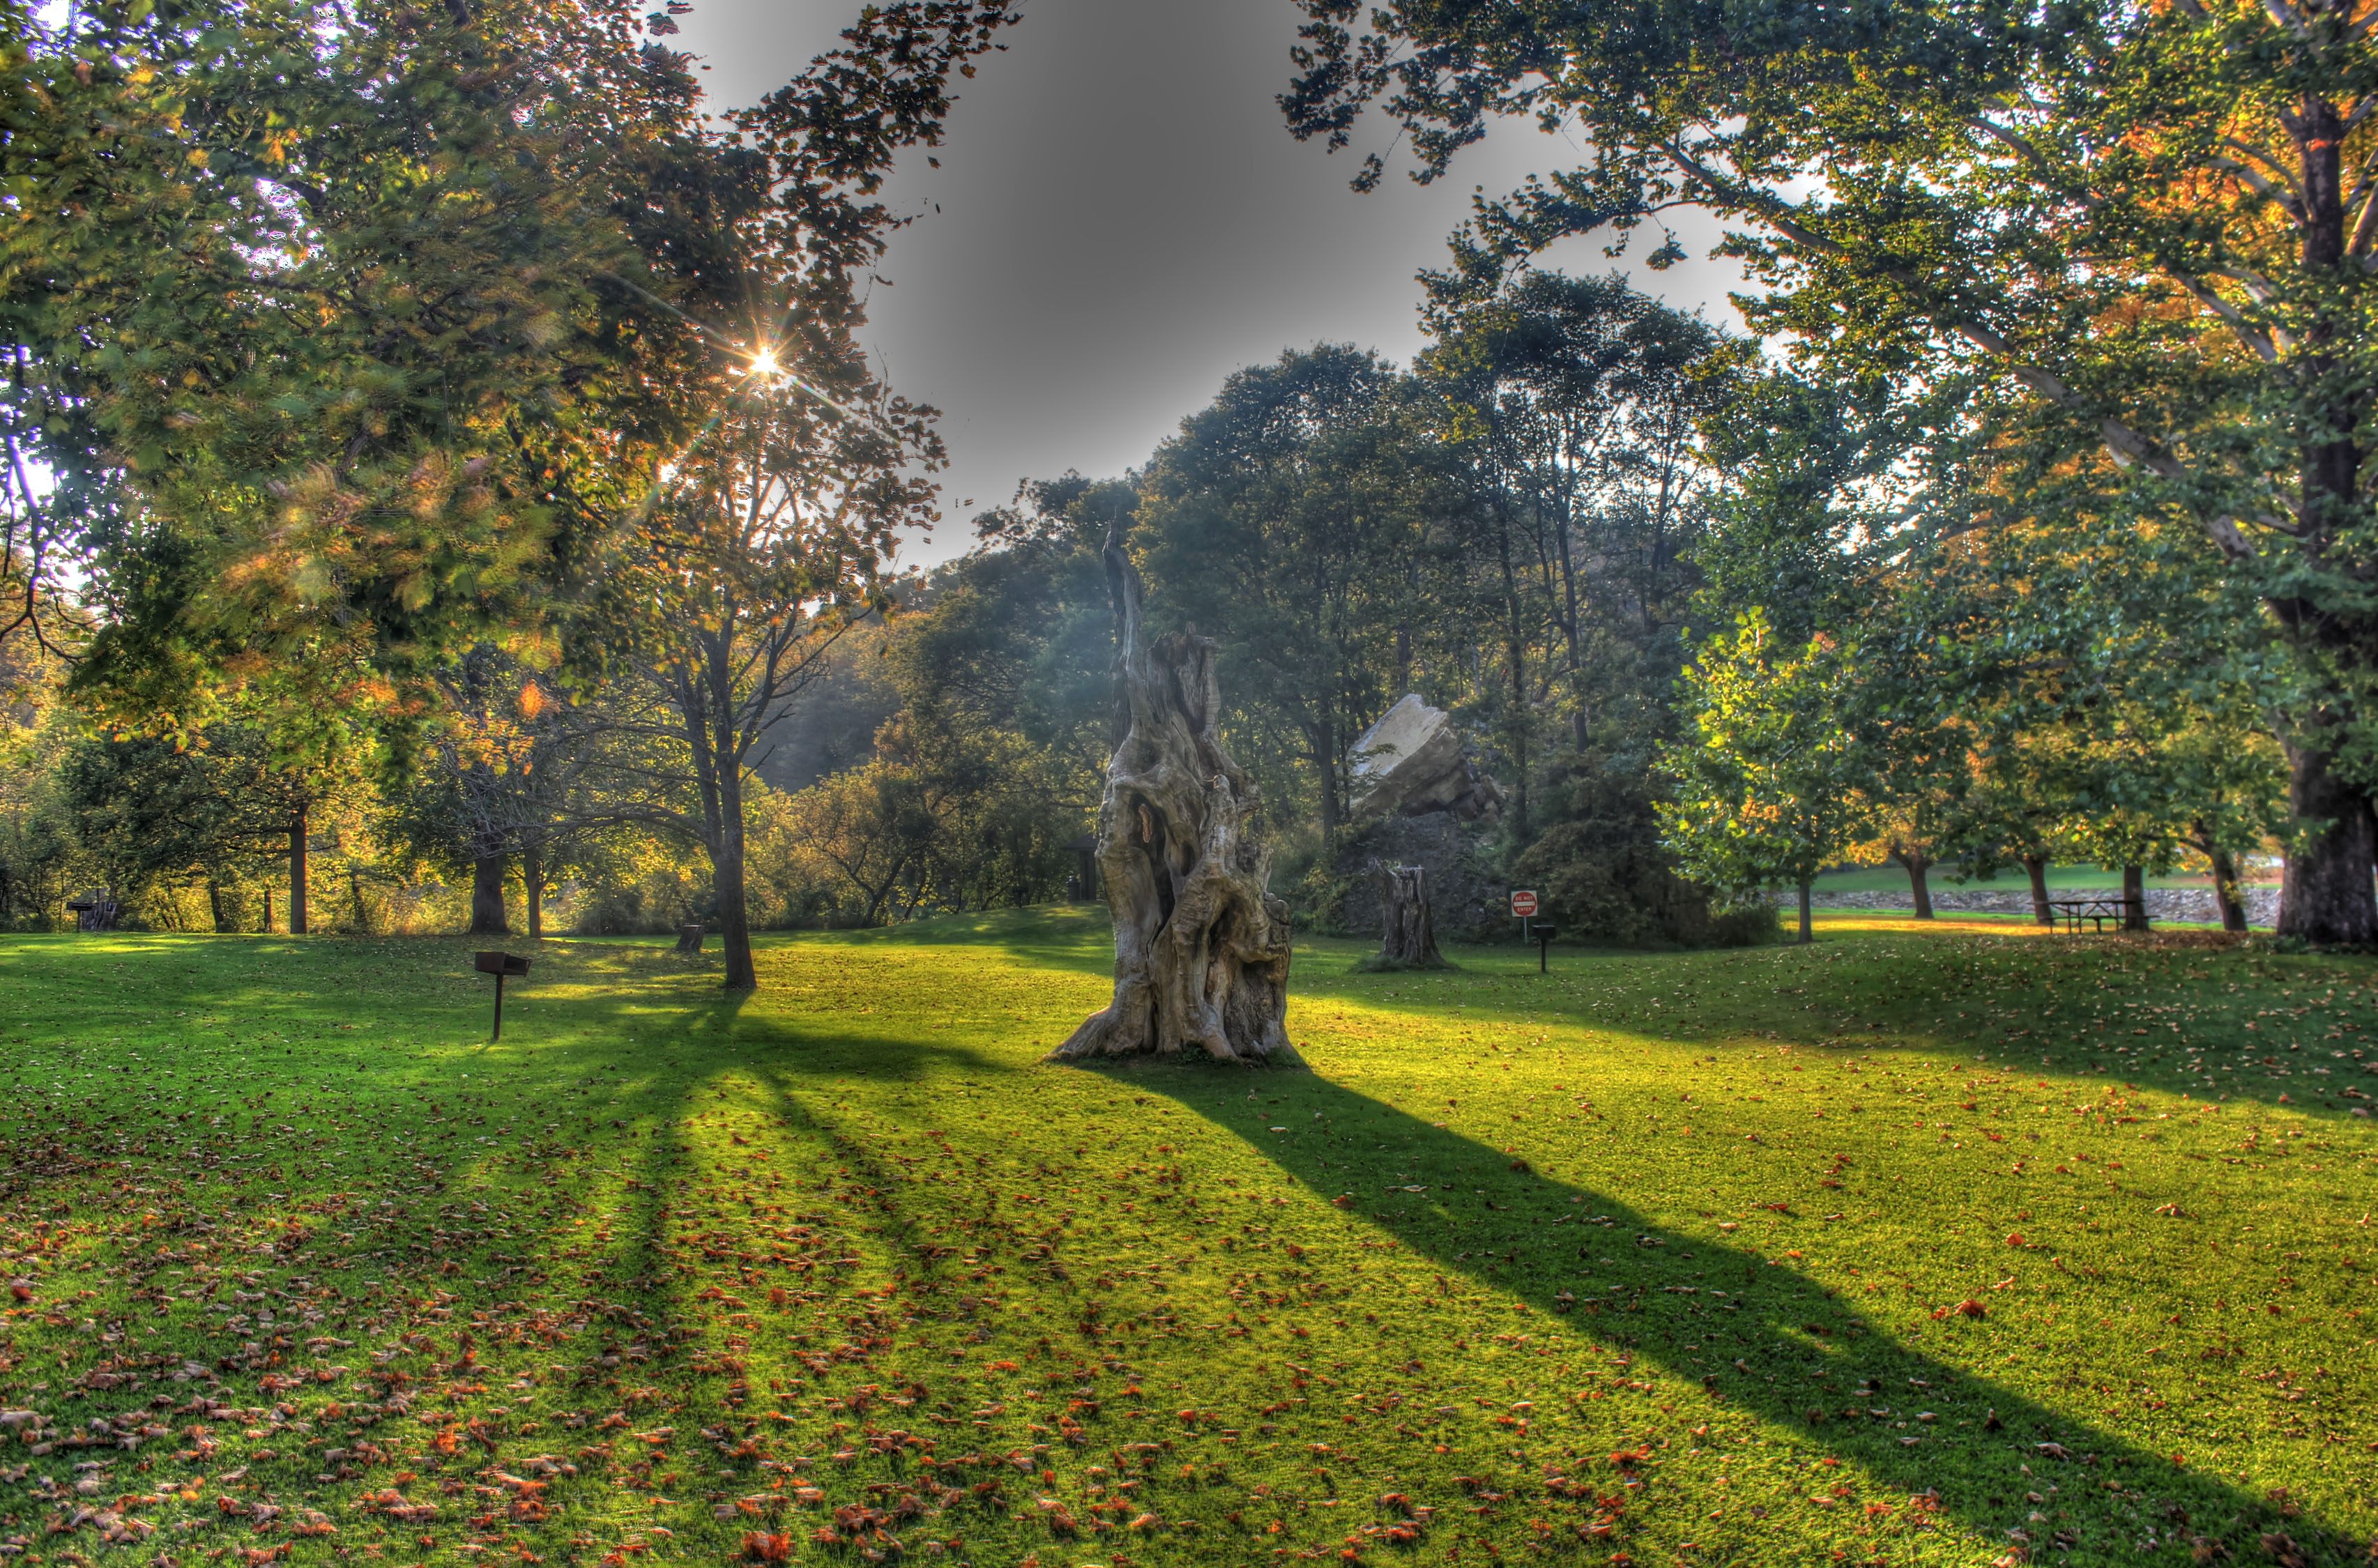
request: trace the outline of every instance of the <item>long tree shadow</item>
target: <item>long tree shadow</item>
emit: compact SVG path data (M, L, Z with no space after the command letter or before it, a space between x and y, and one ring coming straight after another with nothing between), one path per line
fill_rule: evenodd
M2022 1528L2036 1552L2061 1547L2122 1560L2143 1550L2146 1535L2286 1562L2289 1544L2309 1562L2360 1561L2361 1544L2311 1516L2283 1519L2272 1502L1893 1337L1816 1280L1772 1257L1663 1227L1617 1198L1543 1176L1508 1155L1316 1075L1298 1080L1294 1100L1341 1128L1361 1127L1363 1138L1402 1146L1413 1175L1430 1174L1427 1192L1346 1193L1349 1169L1317 1136L1254 1137L1241 1101L1247 1080L1196 1067L1155 1066L1102 1069L1169 1097L1239 1139L1324 1200L1351 1210L1438 1268L1557 1315L1577 1333L1615 1344L1702 1390L1709 1414L1740 1411L1859 1466L1886 1487L1936 1496L1939 1510L1981 1531ZM2028 1523L2020 1486L1973 1480L1976 1471L2015 1475L2012 1449L2044 1479L2063 1482L2057 1504L2081 1516L2071 1524ZM1952 1304L1942 1321L1954 1333L1988 1332Z

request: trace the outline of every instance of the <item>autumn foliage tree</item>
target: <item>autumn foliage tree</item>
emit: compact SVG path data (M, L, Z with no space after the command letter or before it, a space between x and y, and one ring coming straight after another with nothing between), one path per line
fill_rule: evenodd
M1655 231L1668 211L1697 207L1735 226L1726 245L1766 287L1747 314L1832 380L1914 379L1965 400L1940 439L1977 452L2009 431L2035 467L2085 452L2106 454L2132 516L2185 522L2200 551L2264 608L2240 633L2280 654L2262 697L2288 758L2293 828L2280 926L2308 939L2365 945L2378 940L2371 786L2378 775L2377 529L2372 525L2378 361L2369 351L2378 236L2367 6L2346 0L2191 0L2020 13L1980 0L1919 6L1751 8L1697 2L1650 11L1573 6L1559 0L1301 0L1308 19L1286 109L1294 133L1346 146L1366 103L1384 101L1431 179L1501 116L1566 130L1585 161L1489 202L1458 243L1459 265L1489 278L1571 234ZM1984 526L2026 520L2025 488L1976 487L1933 521ZM1651 252L1654 266L1682 255L1672 236Z
M438 706L437 673L463 649L490 641L549 664L564 633L552 611L714 409L718 328L749 314L754 265L842 331L858 314L851 282L900 222L878 195L900 151L939 139L955 82L1010 19L1006 0L906 0L865 8L838 45L721 133L705 123L690 62L656 42L667 17L619 0L475 0L424 6L387 0L94 0L67 7L0 7L19 56L0 89L0 167L12 204L0 243L0 311L14 356L0 404L14 501L46 519L42 537L80 561L103 625L74 681L82 702L126 730L186 730L263 667L315 680L314 703L361 709L400 733Z

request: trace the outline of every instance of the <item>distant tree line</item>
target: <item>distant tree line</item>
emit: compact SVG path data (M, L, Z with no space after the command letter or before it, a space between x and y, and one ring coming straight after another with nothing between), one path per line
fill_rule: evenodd
M1279 882L1307 925L1339 921L1367 830L1354 812L1363 730L1406 692L1454 714L1506 803L1479 853L1582 941L1672 944L1758 935L1770 899L1847 858L1899 864L1922 916L1935 878L2072 862L2210 871L2233 926L2250 859L2285 857L2284 928L2313 941L2378 943L2371 728L2366 320L2378 187L2340 177L2354 51L2264 13L2109 12L2019 36L1956 6L1867 22L1782 12L1713 51L1709 17L1680 11L1619 32L1532 0L1351 7L1315 0L1290 126L1338 146L1375 100L1434 175L1497 114L1573 120L1596 161L1484 203L1423 287L1427 345L1408 366L1323 344L1237 372L1135 471L1027 483L955 562L904 573L901 542L934 514L935 415L881 383L859 349L860 280L899 223L879 193L901 152L939 141L954 91L1016 19L1006 0L902 0L864 9L835 50L724 126L708 118L666 14L617 4L99 3L6 12L23 59L5 91L10 376L0 386L0 670L9 703L0 809L0 923L54 924L73 893L105 886L133 921L177 928L428 927L718 928L732 987L755 983L750 932L765 924L871 923L1061 897L1117 732L1104 543L1131 552L1152 625L1217 639L1231 752L1262 787ZM1687 204L1738 223L1751 338L1543 260L1550 246L1590 230L1618 247Z

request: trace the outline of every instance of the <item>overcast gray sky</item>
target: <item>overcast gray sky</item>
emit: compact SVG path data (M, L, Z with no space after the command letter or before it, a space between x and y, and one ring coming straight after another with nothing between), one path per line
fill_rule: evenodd
M895 389L940 407L950 455L941 527L918 555L932 560L967 549L974 513L1007 501L1020 479L1078 470L1102 477L1138 464L1235 369L1319 341L1350 342L1404 362L1418 347L1416 271L1443 262L1445 238L1467 214L1474 186L1504 192L1530 172L1577 161L1575 145L1515 125L1468 153L1445 182L1419 188L1396 171L1375 194L1347 188L1362 151L1392 152L1392 127L1373 117L1349 154L1291 139L1273 98L1287 83L1297 14L1287 0L1025 0L1023 21L964 88L935 171L912 155L895 186L895 206L920 217L895 238L871 306L870 344ZM699 0L672 43L701 57L714 105L751 103L833 43L859 0ZM1694 259L1665 273L1627 269L1645 291L1732 324L1733 265L1701 261L1714 231L1681 231ZM1607 271L1596 248L1579 245L1561 258L1574 271Z

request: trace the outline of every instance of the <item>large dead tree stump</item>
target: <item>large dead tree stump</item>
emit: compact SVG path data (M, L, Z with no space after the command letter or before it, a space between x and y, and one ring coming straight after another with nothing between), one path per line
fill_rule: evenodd
M1373 864L1374 872L1384 878L1382 950L1363 967L1378 971L1449 968L1435 944L1424 868L1418 866Z
M1170 634L1149 646L1141 641L1139 574L1111 537L1103 553L1118 615L1122 706L1129 727L1110 762L1097 834L1097 855L1113 923L1116 947L1114 1000L1051 1054L1051 1060L1202 1051L1216 1059L1248 1064L1303 1065L1285 1034L1284 1019L1291 951L1287 905L1267 892L1268 848L1260 835L1260 792L1223 749L1214 730L1220 711L1212 640L1190 633Z

